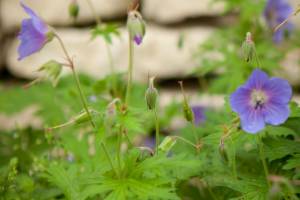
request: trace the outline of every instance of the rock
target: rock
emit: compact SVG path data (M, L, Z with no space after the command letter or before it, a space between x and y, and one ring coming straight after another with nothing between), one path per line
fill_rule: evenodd
M153 0L143 0L142 12L145 18L153 20L162 23L173 23L180 22L188 18L192 18L204 16L213 16L220 15L224 10L224 4L221 2L214 2L211 0Z
M300 29L300 22L299 17L300 13L298 13L298 15L291 18L291 21L295 24L298 29ZM292 7L296 10L298 7L299 6L300 6L299 0L289 0L289 3L290 1Z
M74 23L72 17L71 19L68 13L68 7L71 0L24 0L24 2L36 12L40 16L48 23L52 25L69 25ZM20 26L21 20L27 16L22 9L20 5L20 0L0 0L0 19L2 20L2 24L5 31L11 31ZM128 0L91 0L98 15L104 18L114 18L127 15ZM95 20L89 6L88 5L87 0L78 0L80 11L79 16L77 22L81 24L91 22Z
M300 72L300 49L298 48L299 49L295 49L289 52L281 63L282 69L280 70L278 70L277 75L280 77L287 79L291 85L300 85L300 80L299 76Z
M147 81L149 75L159 78L183 77L192 71L196 65L192 55L196 48L210 36L214 29L206 27L166 28L149 25L147 29L147 33L143 43L139 46L135 46L134 71L134 79L140 81ZM105 77L110 71L109 62L106 51L105 44L102 38L98 38L91 42L90 30L64 29L59 29L58 33L65 42L66 46L70 53L74 58L75 63L77 70L97 78ZM41 65L51 59L55 59L61 62L65 62L63 56L59 43L55 40L48 44L39 52L19 62L17 59L17 46L19 43L16 38L9 47L6 63L10 72L16 76L24 78L33 78L40 75L34 71ZM122 72L126 72L128 60L128 41L127 30L121 27L121 39L115 38L111 47L112 55L114 62L116 71ZM183 36L183 45L181 49L177 45L180 36ZM71 72L66 67L64 73Z

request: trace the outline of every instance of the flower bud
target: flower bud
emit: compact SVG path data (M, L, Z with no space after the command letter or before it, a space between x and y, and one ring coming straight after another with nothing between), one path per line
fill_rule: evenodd
M192 110L188 103L187 99L185 95L182 81L179 82L181 89L182 93L184 97L183 104L183 110L185 119L189 122L194 123L194 115Z
M145 34L146 30L145 23L141 15L138 11L134 10L130 11L129 10L127 22L127 27L130 35L130 39L134 41L137 45L139 45L141 44Z
M43 65L37 70L40 72L44 72L45 74L45 78L50 80L52 82L53 86L56 86L58 82L60 74L61 74L62 68L62 64L61 64L54 60L51 60L49 61Z
M169 152L176 143L176 141L177 141L175 137L167 136L167 138L166 136L160 145L159 145L158 149L164 152Z
M77 0L72 0L70 4L69 5L69 14L72 18L77 19L77 18L79 14L79 8L80 10Z
M249 62L254 58L255 54L255 44L252 39L251 33L249 32L247 32L245 41L243 42L242 47L242 51L244 59L248 62Z
M154 81L155 77L151 77L153 78L150 78L149 82L149 86L147 90L146 89L145 97L147 105L149 110L152 110L156 108L158 93L157 89L154 86Z

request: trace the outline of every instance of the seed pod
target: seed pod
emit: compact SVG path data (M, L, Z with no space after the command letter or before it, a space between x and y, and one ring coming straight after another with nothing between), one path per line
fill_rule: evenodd
M72 0L70 4L69 5L69 14L72 18L77 19L77 18L79 14L79 10L80 10L77 0Z
M89 121L90 119L90 117L88 113L84 110L83 111L79 113L79 114L74 117L72 121L74 121L75 124L81 124ZM92 114L93 112L93 110L89 109L89 113Z
M184 99L183 100L183 110L185 119L189 122L194 123L194 115L192 110L188 103L187 98L186 98L183 86L183 82L181 81L179 82L181 89Z
M176 141L177 141L175 137L167 136L167 138L166 136L160 145L159 145L158 149L164 152L169 152L176 143Z
M50 60L39 68L38 71L41 72L43 71L45 74L45 78L51 81L54 87L55 86L56 86L59 80L59 77L61 73L62 69L62 64L61 64L54 60Z
M142 42L146 32L146 28L145 23L141 15L138 11L134 10L130 11L129 10L127 22L127 27L130 34L130 39L134 41L137 45L140 45Z
M246 61L247 62L248 62L252 61L255 55L255 44L252 39L251 33L249 32L247 32L245 41L243 42L242 46L242 50L243 56Z
M154 81L155 77L151 77L153 78L150 78L149 82L149 86L147 90L146 89L145 97L147 105L149 110L152 110L156 108L158 93L157 89L154 86Z

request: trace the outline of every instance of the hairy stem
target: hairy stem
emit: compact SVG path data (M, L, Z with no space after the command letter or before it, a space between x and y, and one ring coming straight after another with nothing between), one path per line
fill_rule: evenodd
M88 108L86 100L82 90L81 87L80 81L76 72L75 69L73 61L68 53L64 44L61 38L56 34L55 35L55 36L58 40L61 47L69 63L69 67L71 68L73 76L75 80L78 91L80 95L80 99L83 106L86 112L89 117L89 120L91 124L94 129L96 128L96 126L93 121L91 114ZM109 155L106 147L104 143L102 142L101 141L101 145L104 151L106 156L110 163L112 169L115 171L116 175L118 175L117 171L115 169L111 159Z
M111 159L106 146L105 146L104 142L101 142L101 146L109 162L112 169L116 175L120 177L120 175L114 167L112 160L113 159Z
M271 186L268 178L269 177L269 173L265 157L264 153L263 144L261 138L260 139L259 135L256 136L258 147L259 145L259 153L261 161L263 166L266 179L267 183L270 189Z
M158 148L160 140L159 135L160 135L159 130L159 120L156 108L153 109L155 121L155 130L156 146L156 155L158 155Z
M173 138L178 139L186 143L187 144L188 144L196 149L198 149L198 146L194 144L188 140L182 137L178 136L172 136Z
M234 177L237 181L238 177L237 175L236 160L236 149L234 145L234 143L232 137L230 137L231 144L233 148L232 149L232 168Z
M132 39L132 36L130 32L129 33L129 52L128 69L128 73L127 88L125 100L125 104L128 105L130 100L130 96L132 83L133 63L134 51L134 47Z

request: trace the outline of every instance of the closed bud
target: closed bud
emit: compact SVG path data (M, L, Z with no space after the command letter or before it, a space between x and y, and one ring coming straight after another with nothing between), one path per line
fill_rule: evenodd
M176 141L177 141L175 137L168 136L166 137L165 137L161 144L160 144L158 148L159 150L167 153L168 152L169 152L176 143Z
M151 77L153 78L150 78L149 82L149 86L147 90L146 89L145 97L148 109L151 110L155 109L156 108L158 93L157 89L154 86L154 81L155 77Z
M127 22L127 27L130 34L130 39L134 41L137 45L140 45L142 42L146 32L146 28L145 23L141 15L138 11L134 10L130 11L129 10Z
M245 41L243 42L242 46L242 50L243 56L246 61L246 62L250 62L254 58L255 54L255 44L252 39L251 33L249 32L247 32Z
M182 81L179 82L181 89L184 99L183 100L183 110L185 119L189 122L194 123L194 115L192 110L188 103L187 99L185 95Z
M77 0L72 0L70 4L69 5L69 14L72 18L77 19L77 18L79 14L79 10L80 10Z
M52 82L53 86L56 86L58 82L62 69L62 64L61 64L54 60L50 60L38 69L39 72L44 72L45 74L45 78L50 80Z

